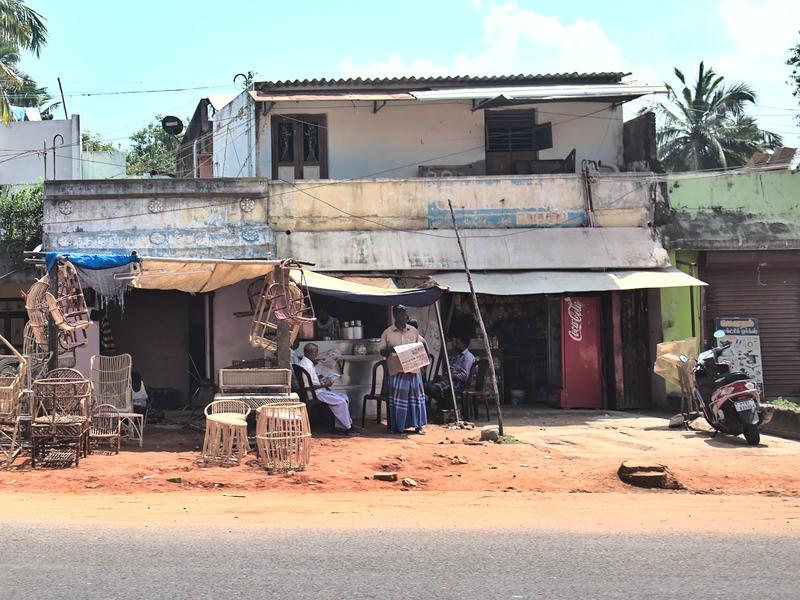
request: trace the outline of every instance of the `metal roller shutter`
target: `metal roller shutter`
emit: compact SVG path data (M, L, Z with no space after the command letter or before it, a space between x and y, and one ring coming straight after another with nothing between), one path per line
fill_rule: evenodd
M760 258L750 261L742 261L735 264L708 260L701 278L709 284L705 294L707 337L712 333L715 316L738 316L759 318L765 391L768 397L800 395L800 272L787 261L779 261L771 256L768 262L760 262Z

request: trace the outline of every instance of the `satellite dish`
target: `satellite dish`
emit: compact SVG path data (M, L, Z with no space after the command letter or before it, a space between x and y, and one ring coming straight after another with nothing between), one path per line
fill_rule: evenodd
M178 135L182 132L184 127L182 122L179 118L172 116L167 116L162 119L162 128L168 133L174 135Z

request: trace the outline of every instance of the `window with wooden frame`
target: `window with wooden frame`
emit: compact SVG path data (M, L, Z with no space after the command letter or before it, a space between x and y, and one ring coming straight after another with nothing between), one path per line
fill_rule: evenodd
M487 174L514 174L518 173L517 163L538 159L538 151L553 147L552 123L537 124L535 109L526 110L506 110L486 111L484 116L485 122L485 140L487 167Z
M328 179L327 119L326 115L314 114L293 114L291 115L273 115L271 121L272 163L272 178L276 180Z

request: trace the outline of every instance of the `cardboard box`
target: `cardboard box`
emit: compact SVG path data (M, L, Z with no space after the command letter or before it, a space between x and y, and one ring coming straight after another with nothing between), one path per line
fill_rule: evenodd
M429 358L424 345L420 342L406 344L394 347L401 365L401 367L404 373L414 372L419 370L430 364Z

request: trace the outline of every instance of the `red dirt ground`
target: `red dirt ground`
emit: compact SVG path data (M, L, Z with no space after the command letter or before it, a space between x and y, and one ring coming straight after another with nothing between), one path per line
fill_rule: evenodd
M180 492L237 494L272 490L307 494L386 491L435 492L535 492L684 494L688 492L641 492L620 482L615 471L625 459L645 459L667 465L691 494L749 494L790 497L800 497L799 443L765 436L761 447L748 447L741 438L711 438L706 433L667 429L665 419L632 414L577 411L518 410L507 416L507 434L517 437L520 443L469 445L464 440L478 437L479 430L453 430L431 425L427 435L389 436L373 425L361 437L315 436L312 441L312 461L305 471L290 474L269 475L251 454L237 467L206 466L198 461L202 434L175 427L147 427L144 448L126 445L118 456L97 451L81 462L79 468L30 468L29 460L20 456L9 471L0 471L0 494L16 493L79 494L134 494ZM378 482L371 477L378 471L397 471L398 482ZM403 488L402 478L412 478L419 484L413 488ZM180 484L167 481L179 477Z

